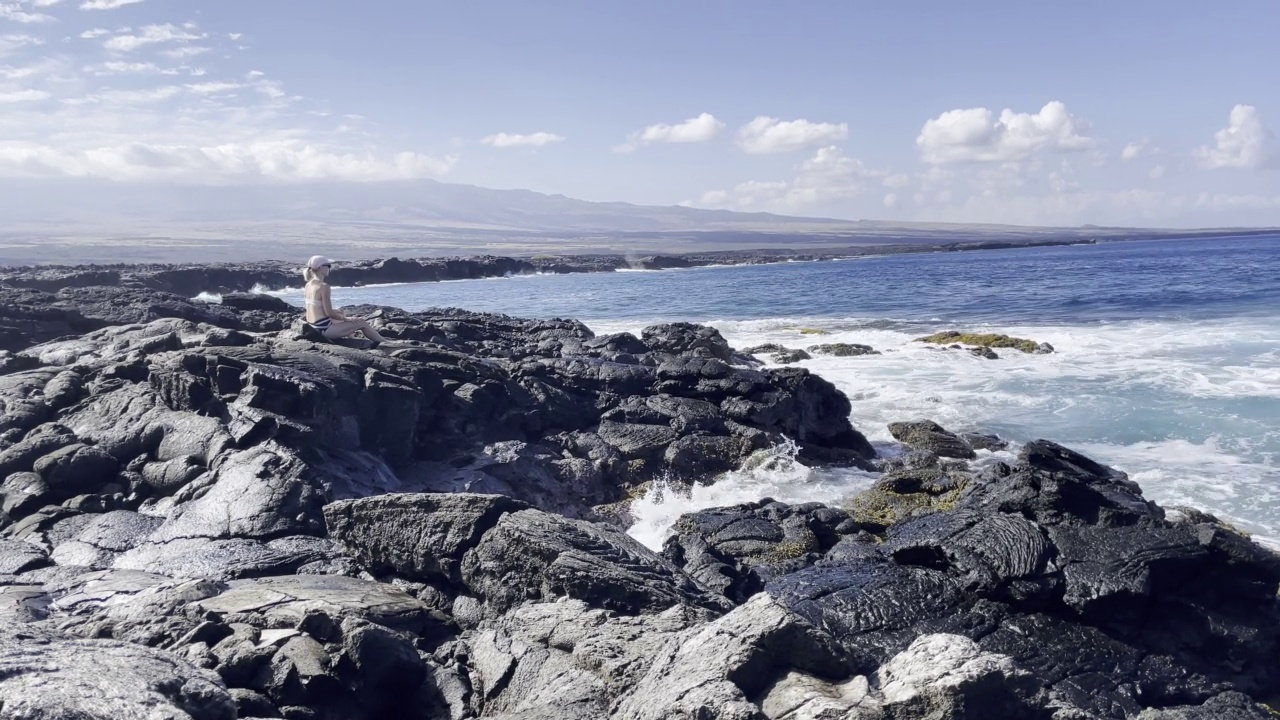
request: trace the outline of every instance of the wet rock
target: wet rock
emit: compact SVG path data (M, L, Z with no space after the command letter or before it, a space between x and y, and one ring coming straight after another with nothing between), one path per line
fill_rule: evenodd
M969 333L954 331L944 331L925 337L919 338L917 341L937 345L967 345L985 349L1000 348L1007 348L1016 349L1024 353L1033 354L1045 354L1054 352L1053 347L1047 343L1041 343L1031 340L993 333Z
M869 345L845 343L834 343L830 344L822 344L811 346L807 349L811 353L841 357L851 357L869 355L877 355L881 353Z
M976 459L975 451L963 439L929 420L919 420L910 422L897 422L889 424L889 430L894 438L915 449L933 453L941 457L965 459Z
M1008 442L993 434L969 433L962 433L960 436L963 441L975 450L1001 451L1008 448Z
M810 354L803 350L795 350L785 349L772 355L772 359L774 363L782 365L793 364L805 360L812 359Z
M812 564L847 535L858 533L859 527L842 511L815 504L791 506L765 499L761 502L692 513L681 518L664 544L663 555L685 571L702 586L740 603L763 589L766 582Z

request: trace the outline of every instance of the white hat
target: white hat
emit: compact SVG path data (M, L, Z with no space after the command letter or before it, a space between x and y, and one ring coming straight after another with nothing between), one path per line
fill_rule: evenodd
M307 262L307 267L313 270L317 270L324 266L332 265L332 261L327 257L319 255L314 255Z

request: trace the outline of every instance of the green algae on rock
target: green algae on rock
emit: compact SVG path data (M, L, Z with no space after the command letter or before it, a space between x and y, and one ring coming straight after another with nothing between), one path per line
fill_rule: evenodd
M956 331L945 331L917 339L920 342L941 345L957 344L989 348L1007 348L1016 349L1029 354L1046 354L1054 352L1054 348L1047 343L995 333L964 333Z

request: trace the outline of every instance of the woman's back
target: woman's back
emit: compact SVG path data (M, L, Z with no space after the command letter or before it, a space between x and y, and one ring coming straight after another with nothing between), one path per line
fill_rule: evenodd
M326 305L325 301L328 288L327 284L317 278L308 281L304 288L304 303L307 322L315 322L327 317Z

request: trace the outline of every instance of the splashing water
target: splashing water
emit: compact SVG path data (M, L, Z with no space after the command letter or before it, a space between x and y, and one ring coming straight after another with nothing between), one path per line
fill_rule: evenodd
M656 481L646 494L633 502L630 509L635 522L628 532L650 549L659 550L672 526L681 515L709 508L728 506L769 498L790 504L817 502L835 506L854 494L870 486L877 475L850 469L816 471L795 460L798 449L793 441L769 449L758 451L746 459L738 470L725 473L710 484L696 483L690 486L674 481Z

